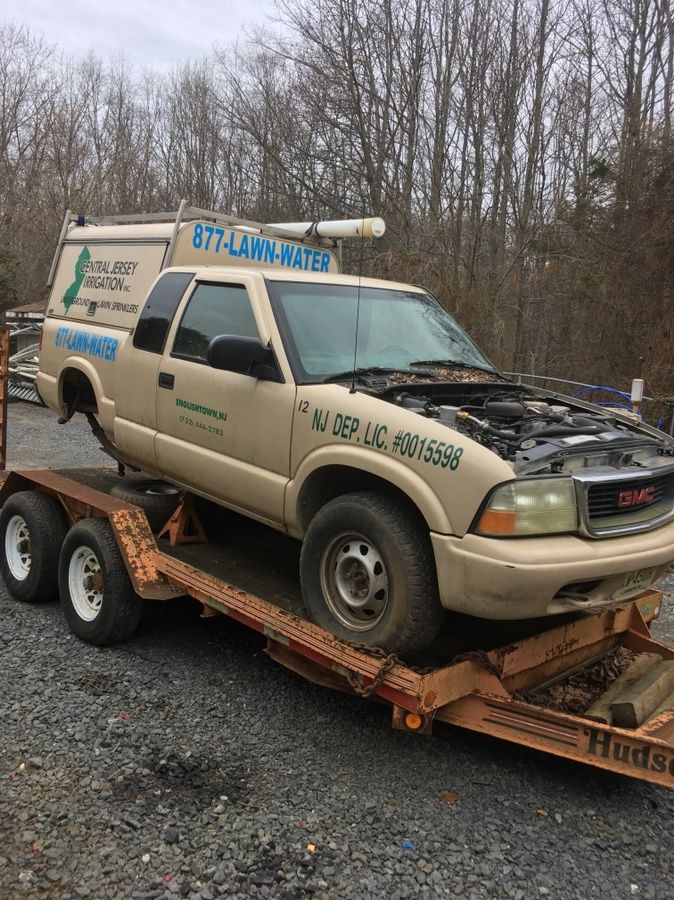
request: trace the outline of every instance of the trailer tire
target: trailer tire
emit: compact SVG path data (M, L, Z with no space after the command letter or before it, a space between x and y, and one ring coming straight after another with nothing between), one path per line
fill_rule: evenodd
M438 632L445 615L439 600L434 559L427 528L421 517L403 502L375 492L355 492L338 497L322 507L310 523L301 551L300 570L304 602L311 619L340 638L379 647L407 658L412 657L428 647Z
M153 532L159 531L169 518L178 503L181 491L169 483L159 479L126 479L114 485L111 491L111 495L119 499L137 506L144 511Z
M59 554L67 529L65 515L57 500L46 493L35 490L28 490L12 494L4 504L0 513L0 571L9 593L16 600L26 602L57 599L58 585L55 575L58 565Z
M59 590L63 612L70 629L80 638L89 643L102 646L126 640L133 635L141 619L143 606L141 598L135 593L111 526L107 519L92 518L79 521L67 534L61 550L59 565Z

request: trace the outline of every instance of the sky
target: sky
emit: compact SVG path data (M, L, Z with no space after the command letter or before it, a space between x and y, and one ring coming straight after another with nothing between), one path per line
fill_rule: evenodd
M175 64L200 57L216 43L226 45L245 37L244 30L267 24L272 25L276 15L272 0L219 0L77 0L2 0L0 7L0 23L26 24L35 36L40 35L70 54L80 56L92 50L103 59L124 57L134 68L167 71Z

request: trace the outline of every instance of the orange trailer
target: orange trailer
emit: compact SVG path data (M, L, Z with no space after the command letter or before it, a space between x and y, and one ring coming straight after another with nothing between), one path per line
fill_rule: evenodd
M115 540L120 568L124 568L137 595L154 600L188 595L202 603L205 615L224 614L262 634L267 639L267 652L274 660L316 683L384 701L391 706L393 727L429 735L435 722L444 722L658 784L674 787L674 709L666 710L636 729L618 728L546 707L531 699L536 689L575 673L622 646L637 653L653 652L663 659L674 659L674 650L652 638L648 623L659 613L661 593L654 589L619 608L572 619L526 636L496 648L474 636L469 649L445 663L424 668L413 667L381 651L341 641L323 629L299 617L285 597L266 599L223 577L223 550L216 545L174 540L187 529L186 517L194 515L189 502L181 504L164 539L155 537L142 510L111 496L106 490L116 481L116 469L28 470L10 472L0 490L0 506L16 493L27 491L50 495L61 506L70 527L84 519L107 520Z

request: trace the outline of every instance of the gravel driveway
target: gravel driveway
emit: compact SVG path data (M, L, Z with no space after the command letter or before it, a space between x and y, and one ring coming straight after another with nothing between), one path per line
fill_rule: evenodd
M248 896L345 898L431 896L490 898L674 898L674 792L443 726L429 739L391 731L387 708L314 687L270 661L256 636L224 618L202 620L191 601L151 605L136 637L126 646L97 650L67 633L58 605L20 605L0 593L0 898L123 898ZM9 409L10 466L78 465L104 460L84 425L57 426L47 411L18 403ZM665 611L658 632L674 640L674 614ZM451 804L440 798L449 791L458 796Z

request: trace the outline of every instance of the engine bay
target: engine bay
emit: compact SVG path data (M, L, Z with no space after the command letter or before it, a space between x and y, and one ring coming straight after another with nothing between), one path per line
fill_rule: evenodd
M377 392L380 397L426 418L430 418L469 437L511 463L518 474L549 474L568 473L592 467L624 469L656 468L663 464L670 465L674 447L666 435L659 436L655 430L614 412L549 392L541 392L527 386L502 383L414 384L392 386Z

